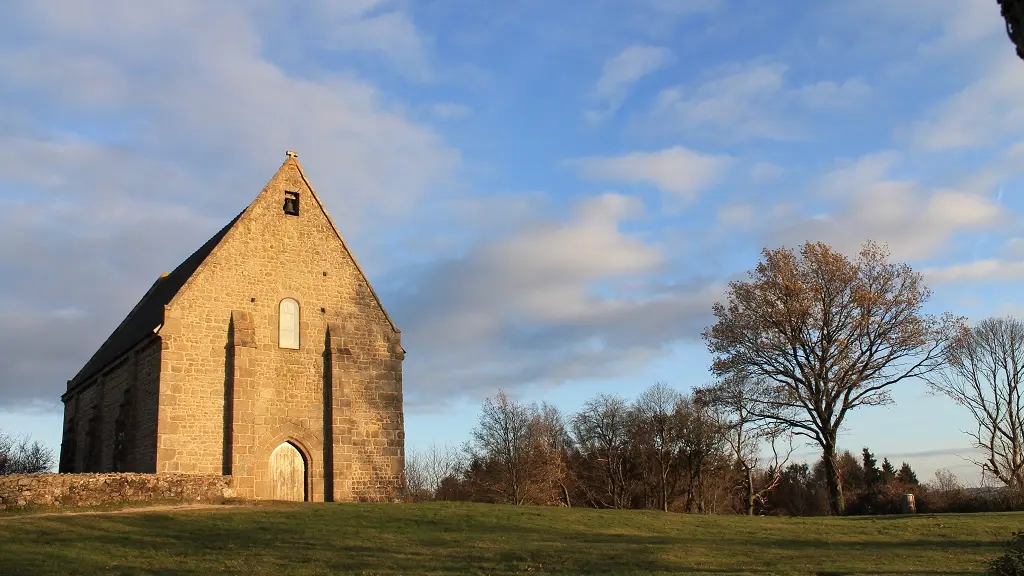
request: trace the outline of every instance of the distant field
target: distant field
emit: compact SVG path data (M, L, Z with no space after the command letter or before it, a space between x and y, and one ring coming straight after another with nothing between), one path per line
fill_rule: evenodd
M787 518L677 515L648 511L611 511L499 506L458 503L402 504L272 504L244 507L222 507L202 510L36 517L0 514L0 575L160 574L177 576L218 574L275 575L361 574L366 575L473 574L817 574L982 574L984 561L1000 553L1000 545L1013 531L1024 529L1024 514L924 515L909 517Z

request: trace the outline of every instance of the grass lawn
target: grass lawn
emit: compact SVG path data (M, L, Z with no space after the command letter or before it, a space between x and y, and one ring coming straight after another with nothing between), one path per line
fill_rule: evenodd
M205 509L37 517L0 514L0 574L35 575L124 574L205 575L209 574L284 575L354 574L373 575L466 574L822 574L982 574L984 562L1000 553L1000 546L1014 531L1024 528L1024 514L922 515L906 517L796 518L679 515L647 511L620 511L499 506L459 503L393 504L269 504Z

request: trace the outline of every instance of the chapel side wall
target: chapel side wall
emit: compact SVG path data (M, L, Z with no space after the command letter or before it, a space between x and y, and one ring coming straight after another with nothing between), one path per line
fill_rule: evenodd
M126 389L132 386L134 378L134 371L136 367L134 356L130 353L124 356L115 363L112 370L106 372L99 382L102 387L102 392L98 396L101 408L101 446L99 467L96 472L113 472L114 458L114 447L115 425L121 403Z
M63 426L67 430L71 417L75 419L73 435L74 453L68 472L85 472L89 467L89 439L90 421L97 416L99 429L95 438L99 445L95 452L97 460L91 468L98 473L112 471L114 466L114 447L116 422L126 390L132 389L131 408L135 416L133 426L128 432L130 450L123 465L123 471L155 472L156 408L160 355L159 341L155 340L113 361L107 369L92 377L72 392L65 403ZM66 449L62 438L61 452Z
M394 332L294 166L285 166L237 223L169 308L167 321L161 335L165 337L165 359L161 371L159 472L215 473L224 469L223 439L225 418L225 382L240 374L252 379L256 393L228 406L235 414L232 436L233 459L250 463L254 497L267 497L269 489L268 454L282 441L295 440L309 460L312 500L324 499L324 442L332 443L336 470L340 452L347 453L347 472L336 474L332 494L344 500L353 498L351 480L356 479L366 494L374 474L364 468L375 466L381 447L383 417L379 414L378 385L352 386L331 391L334 419L348 417L358 420L349 438L339 438L333 425L325 427L333 438L325 438L323 405L325 378L325 339L328 323L338 323L352 327L349 345L353 364L349 372L354 382L376 383L391 365L377 359ZM232 311L242 312L251 324L253 342L244 362L226 367L229 323ZM293 298L300 303L300 349L281 349L278 344L278 309L283 298ZM300 191L300 216L289 216L281 213L285 189ZM247 488L243 478L238 479L240 494ZM339 408L347 400L350 408ZM393 476L394 464L387 469Z
M90 430L90 421L97 413L102 387L97 378L94 378L76 393L77 410L76 441L74 467L74 472L85 472L86 468L89 447L88 437Z

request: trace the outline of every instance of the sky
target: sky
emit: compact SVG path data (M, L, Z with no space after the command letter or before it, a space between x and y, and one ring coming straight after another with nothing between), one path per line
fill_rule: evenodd
M1024 312L1020 288L1024 275L1024 62L1017 59L993 0L867 0L811 3L792 0L513 0L497 3L462 0L243 0L148 2L129 0L0 0L0 424L0 428L60 447L60 392L160 273L171 270L252 200L292 149L403 335L407 444L411 450L466 441L483 399L501 388L523 401L547 401L570 413L599 392L631 398L660 380L682 391L711 382L710 357L699 335L728 284L756 265L762 249L822 240L851 255L868 238L886 243L894 258L921 270L933 291L927 312L953 311L972 320ZM894 388L895 406L858 408L841 433L842 448L911 463L923 480L942 466L975 483L966 415L918 381ZM814 448L801 446L796 456L814 458Z

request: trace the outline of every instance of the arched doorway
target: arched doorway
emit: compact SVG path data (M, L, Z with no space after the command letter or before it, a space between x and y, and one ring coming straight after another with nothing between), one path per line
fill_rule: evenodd
M271 498L277 500L306 501L306 465L304 457L294 445L288 442L284 442L275 448L271 454L270 461Z

